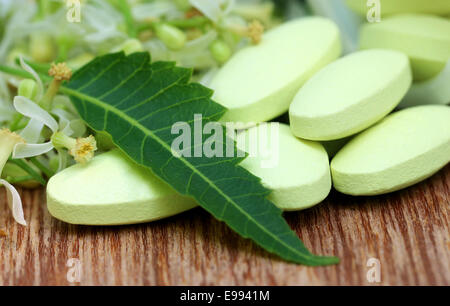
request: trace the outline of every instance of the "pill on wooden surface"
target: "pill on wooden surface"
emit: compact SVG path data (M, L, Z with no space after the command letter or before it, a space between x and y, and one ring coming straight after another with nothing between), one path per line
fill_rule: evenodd
M361 27L360 38L360 49L381 48L393 49L403 52L409 56L414 76L414 80L419 81L425 80L437 75L444 67L450 58L450 21L445 18L431 15L409 14L385 18L379 23L369 23Z
M139 166L130 160L119 150L114 150L95 157L88 165L75 165L64 170L51 178L47 187L47 204L50 214L56 218L68 223L90 225L112 225L142 223L168 217L192 208L198 204L190 198L182 196L155 176L147 169Z
M337 154L331 162L331 168L334 187L340 192L352 195L378 195L398 190L415 184L429 177L445 166L450 160L450 107L442 105L427 105L409 108L390 115L376 125L356 136L341 150Z
M326 198L331 188L331 180L329 166L329 161L326 151L320 143L296 138L292 134L288 125L280 124L278 131L274 130L275 126L262 124L249 129L238 134L237 138L238 148L251 154L240 164L256 176L260 177L263 185L273 192L267 197L276 205L284 210L300 210L316 205ZM253 156L250 152L252 144L258 148Z
M324 141L340 139L357 133L372 125L384 117L396 107L407 92L412 82L411 72L407 56L400 52L388 50L372 49L350 54L330 64L317 73L299 90L292 103L289 110L291 128L294 135L306 139Z
M327 64L339 57L341 49L338 27L330 20L320 17L309 17L288 22L264 34L261 42L257 45L248 47L238 52L220 69L211 82L210 87L215 90L214 100L226 107L229 111L223 116L222 121L255 122L263 122L274 118L286 112L292 99L297 91L311 75Z
M446 15L450 14L450 1L446 0L430 0L426 1L422 0L380 0L379 5L381 18L387 15L403 13L420 13L442 15ZM375 1L371 3L366 0L346 0L346 4L354 11L364 16L368 14L370 9L377 9L377 4Z

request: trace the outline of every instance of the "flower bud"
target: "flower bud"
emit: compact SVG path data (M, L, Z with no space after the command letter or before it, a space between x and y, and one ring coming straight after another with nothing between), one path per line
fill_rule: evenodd
M126 55L134 53L143 51L143 47L141 42L137 39L129 39L123 43L121 47L121 50L125 52Z
M231 48L222 40L214 40L209 47L211 53L213 57L219 64L223 64L224 63L231 57L232 53Z
M18 94L19 96L23 96L31 100L34 100L35 96L36 98L37 90L37 82L31 79L25 79L21 81L18 88Z
M186 40L186 36L184 32L177 28L173 26L166 24L156 24L155 27L155 32L158 38L170 49L175 50L179 50L185 46Z

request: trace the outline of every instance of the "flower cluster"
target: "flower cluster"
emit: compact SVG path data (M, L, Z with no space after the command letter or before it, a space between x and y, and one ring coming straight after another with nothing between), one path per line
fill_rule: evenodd
M0 43L0 60L13 62L19 54L36 62L66 61L71 68L78 68L96 55L110 51L126 50L125 46L134 45L127 51L150 51L154 60L165 60L176 61L181 65L202 70L206 73L222 64L236 52L248 43L259 43L264 28L269 28L275 24L273 2L265 0L216 0L212 1L192 0L115 1L105 0L81 1L82 23L69 23L66 18L67 9L63 2L51 0L30 1L24 0L1 0L0 5L0 14L3 10L5 35Z
M62 82L70 79L72 71L65 63L52 64L48 72L53 78L45 92L43 83L35 70L33 69L21 58L20 63L24 70L34 77L34 79L23 79L18 85L18 95L13 98L14 115L9 119L8 129L4 128L0 131L0 173L4 178L0 182L8 190L8 201L13 212L13 216L18 223L25 225L26 223L23 216L22 205L19 194L11 183L21 183L34 180L40 181L41 172L49 177L54 173L65 168L67 164L67 153L72 156L77 163L86 163L93 157L97 147L95 138L91 135L87 137L82 137L86 132L86 127L71 108L70 101L64 97L57 97L58 89ZM16 160L22 160L22 173L35 175L14 175L7 165ZM37 167L35 172L31 166L26 164L26 159L41 157L41 161L34 158L33 162ZM57 167L51 167L51 159L56 153L58 159L56 163ZM12 161L8 161L12 155Z

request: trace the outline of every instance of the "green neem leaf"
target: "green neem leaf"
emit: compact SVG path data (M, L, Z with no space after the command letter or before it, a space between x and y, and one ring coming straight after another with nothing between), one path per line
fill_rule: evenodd
M168 62L156 62L151 65L148 53L135 53L126 57L122 52L98 57L75 73L70 82L61 87L61 92L69 95L82 118L96 131L105 131L111 135L114 143L139 164L146 166L180 193L191 196L197 200L200 205L218 219L224 222L243 237L250 238L269 252L275 253L286 260L307 265L322 265L338 263L338 258L316 256L309 252L283 218L281 210L265 198L269 191L262 186L260 179L238 165L245 157L208 157L185 157L178 154L172 154L171 143L180 135L171 133L173 124L177 122L187 122L193 131L195 123L194 114L202 114L203 124L216 121L226 112L225 108L211 100L212 90L195 83L189 83L192 70L178 67ZM238 152L233 144L234 153Z

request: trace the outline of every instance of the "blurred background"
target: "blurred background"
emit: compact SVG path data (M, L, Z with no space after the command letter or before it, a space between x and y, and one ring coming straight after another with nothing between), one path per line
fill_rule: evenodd
M113 51L124 50L129 52L145 50L151 52L153 60L174 60L180 65L195 68L199 80L206 82L216 68L223 64L239 49L252 43L252 34L269 29L286 20L309 15L321 15L333 19L341 29L346 53L356 49L357 29L363 18L354 13L340 0L273 0L218 0L214 1L194 0L44 0L37 1L26 0L0 0L0 61L10 65L21 55L34 62L47 63L54 61L67 61L73 68L77 68L96 56Z

